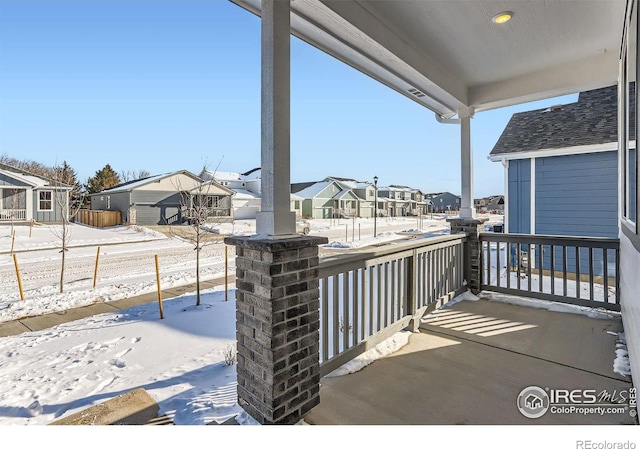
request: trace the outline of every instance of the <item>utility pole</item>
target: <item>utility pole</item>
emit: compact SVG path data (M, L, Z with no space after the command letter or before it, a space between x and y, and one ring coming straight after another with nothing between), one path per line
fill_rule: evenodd
M374 186L375 190L374 207L374 239L377 235L377 222L378 190L377 185L378 181L378 177L374 175Z

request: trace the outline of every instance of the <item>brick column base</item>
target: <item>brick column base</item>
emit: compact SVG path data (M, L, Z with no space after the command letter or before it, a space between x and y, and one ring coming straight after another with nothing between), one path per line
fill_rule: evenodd
M225 243L236 246L236 314L238 401L245 411L261 424L294 424L301 420L312 408L319 404L319 316L318 245L329 242L326 238L300 237L277 240L256 239L249 237L235 237L225 238Z
M472 293L477 294L480 292L481 278L481 268L480 264L481 246L478 234L482 231L481 227L488 219L486 216L481 218L453 218L447 219L451 227L451 234L467 233L467 241L465 245L465 277L468 287Z

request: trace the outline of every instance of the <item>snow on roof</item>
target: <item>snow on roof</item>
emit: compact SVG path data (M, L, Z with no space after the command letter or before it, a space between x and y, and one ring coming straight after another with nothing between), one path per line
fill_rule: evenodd
M253 192L252 192L245 189L230 189L235 192L234 199L258 199L261 197Z
M352 191L347 189L344 189L334 196L335 199L341 199L345 197L350 195L355 196Z
M182 174L193 177L197 179L201 179L199 177L193 174L186 170L181 170L179 171L150 176L136 181L124 183L109 189L106 189L100 192L89 195L97 195L107 193L112 193L125 192L136 188L165 178L173 175Z
M223 181L238 181L242 179L240 173L234 172L228 172L214 171L216 172L207 171L204 176L209 179L213 179L218 182Z
M303 200L304 198L294 193L291 193L290 196L291 200Z
M124 183L97 193L101 194L108 193L113 193L130 190L137 187L159 180L164 178L174 173L166 173L164 174L156 175L144 178L136 181Z
M0 173L2 173L9 177L10 177L35 187L42 187L50 185L48 181L31 175L27 175L15 172L8 170L4 170L0 169Z
M300 196L304 198L313 198L323 190L330 185L334 183L334 181L320 181L296 193Z
M214 180L218 182L223 181L253 181L261 179L261 168L256 168L244 173L235 172L213 171L206 171L204 174L205 178Z

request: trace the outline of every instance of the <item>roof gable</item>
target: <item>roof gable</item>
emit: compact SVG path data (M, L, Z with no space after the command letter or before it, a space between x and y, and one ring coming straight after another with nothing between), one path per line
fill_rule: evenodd
M139 180L127 182L103 191L92 194L93 195L97 195L117 193L130 191L150 184L156 182L158 182L170 177L182 174L187 176L198 182L204 182L201 178L186 170L181 170L179 171L151 176Z

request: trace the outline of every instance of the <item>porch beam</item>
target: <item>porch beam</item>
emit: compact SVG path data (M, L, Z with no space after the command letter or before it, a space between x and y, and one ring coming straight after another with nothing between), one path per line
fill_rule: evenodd
M290 207L290 1L262 0L261 39L262 70L261 79L261 111L262 116L261 141L261 210L257 215L257 234L264 238L279 238L295 236L295 214Z
M470 120L474 113L473 108L465 108L458 111L460 119L461 133L461 193L460 218L473 218L474 214L473 201L473 156L471 146L471 133Z

